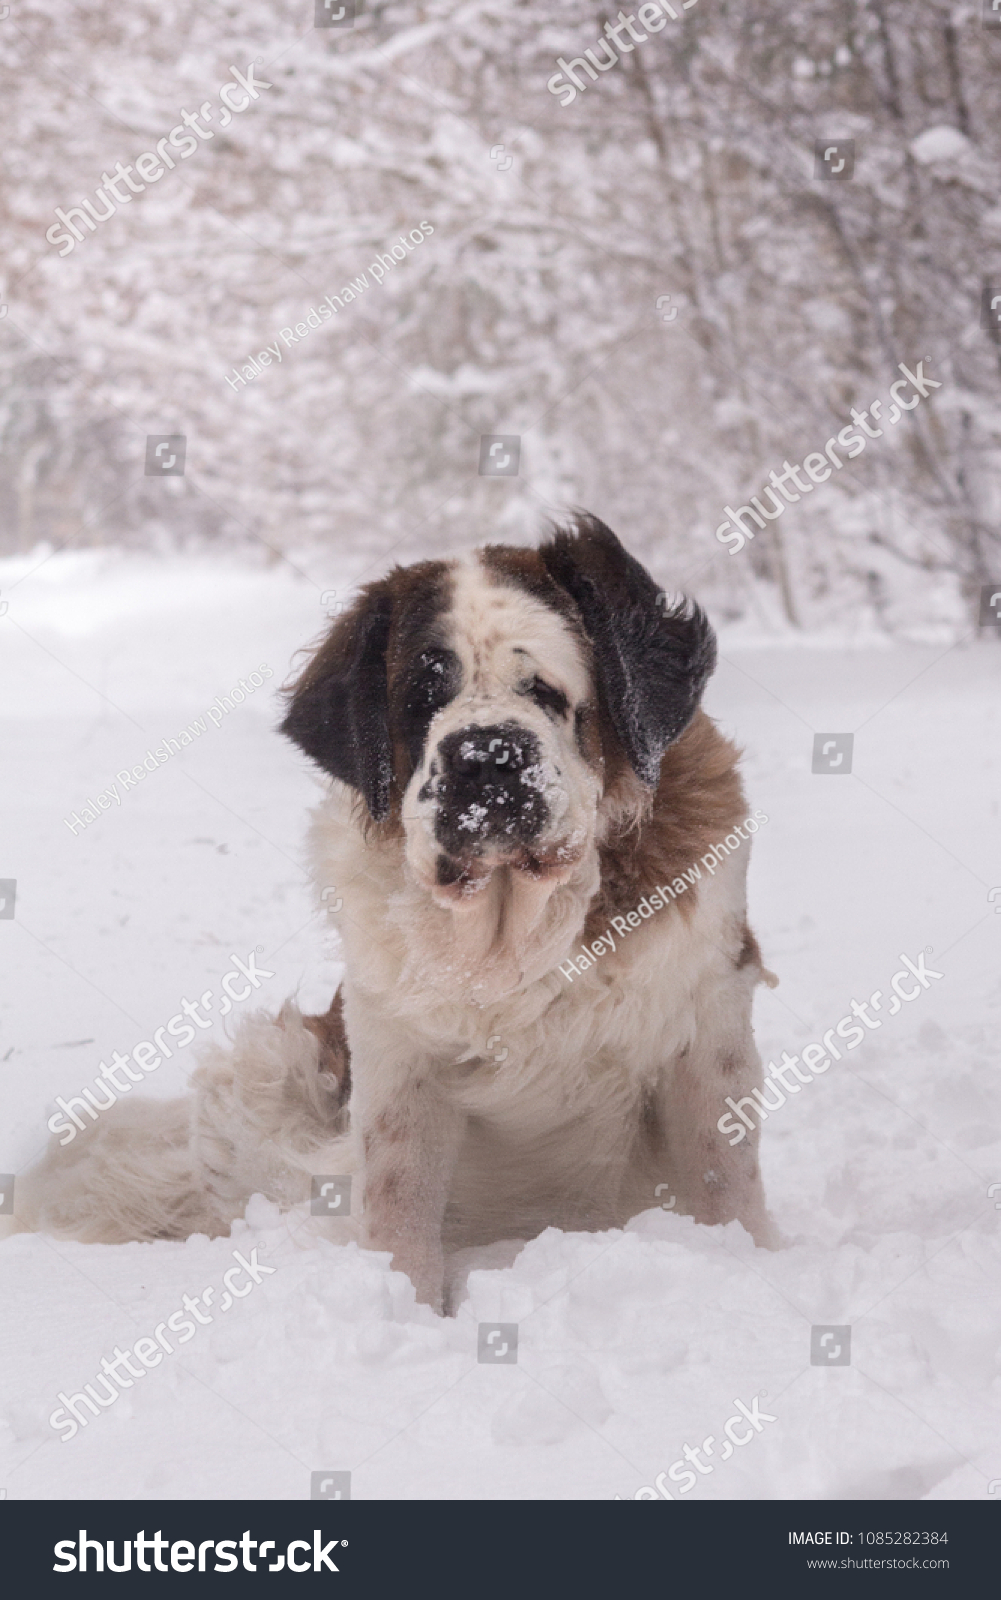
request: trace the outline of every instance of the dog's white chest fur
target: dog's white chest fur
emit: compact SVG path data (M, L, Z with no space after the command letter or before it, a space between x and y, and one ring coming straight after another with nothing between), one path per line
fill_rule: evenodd
M482 1243L503 1236L525 1236L548 1224L576 1227L608 1225L655 1203L656 1186L672 1175L655 1133L659 1105L669 1098L677 1068L704 1029L706 1010L724 1012L735 930L743 924L745 858L732 858L704 885L688 919L673 905L624 935L613 930L593 965L574 971L589 894L562 891L570 901L555 963L541 976L500 995L491 991L496 971L511 972L512 964L488 955L481 967L471 910L458 922L414 886L401 886L402 858L372 860L350 819L351 797L337 792L320 807L313 825L314 875L319 883L337 883L342 906L333 918L343 938L346 961L345 1016L353 1051L362 1053L365 1082L359 1097L382 1105L403 1104L412 1083L423 1079L463 1119L445 1233L449 1245ZM739 1028L740 991L732 1018L715 1017L724 1030ZM358 1144L352 1158L364 1168L365 1150ZM518 927L508 929L517 950Z

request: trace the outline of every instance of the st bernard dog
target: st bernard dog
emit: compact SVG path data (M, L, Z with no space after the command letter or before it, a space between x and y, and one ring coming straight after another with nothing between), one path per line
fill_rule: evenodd
M775 1243L759 1175L756 1131L732 1146L716 1126L727 1102L763 1085L751 1024L753 989L767 974L745 914L749 845L719 854L713 874L691 870L723 836L747 837L736 753L698 704L716 658L713 632L697 604L668 598L602 522L582 514L535 550L492 545L463 560L424 560L365 586L290 689L283 731L330 779L311 829L312 878L343 943L346 974L326 1015L302 1016L294 1003L243 1021L230 1050L210 1047L185 1100L122 1102L65 1150L54 1148L27 1181L31 1225L84 1239L114 1241L225 1233L257 1192L287 1208L309 1199L313 1174L353 1176L352 1218L334 1235L389 1254L426 1304L448 1310L448 1264L458 1250L560 1230L608 1230L663 1202L707 1225L738 1219L761 1246Z

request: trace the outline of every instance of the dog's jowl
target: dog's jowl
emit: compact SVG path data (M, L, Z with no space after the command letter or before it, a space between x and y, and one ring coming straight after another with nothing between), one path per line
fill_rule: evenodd
M621 1226L670 1192L674 1210L711 1225L738 1219L761 1245L772 1241L757 1165L757 1132L733 1146L717 1130L721 1104L762 1084L750 1023L753 988L765 975L744 906L749 845L726 856L713 874L696 871L700 859L747 815L734 751L699 706L716 655L712 630L696 603L664 604L664 592L603 524L583 515L534 550L490 545L463 559L400 567L360 591L290 689L282 731L327 777L310 833L314 882L339 888L325 908L342 939L347 974L326 1015L303 1017L294 1004L240 1022L232 1049L207 1050L190 1101L125 1103L97 1122L63 1155L55 1149L26 1181L33 1225L96 1240L225 1233L256 1191L287 1207L308 1201L316 1173L354 1177L350 1213L311 1224L390 1255L426 1303L445 1309L450 1257L461 1248L532 1237L544 1228L597 1229Z

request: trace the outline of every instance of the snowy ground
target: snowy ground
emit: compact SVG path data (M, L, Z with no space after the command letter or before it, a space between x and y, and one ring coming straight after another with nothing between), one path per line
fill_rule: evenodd
M566 1236L553 1232L474 1271L459 1316L446 1322L415 1306L411 1286L380 1258L316 1238L309 1219L255 1202L232 1240L89 1248L20 1233L1 1244L0 1487L10 1497L304 1497L314 1470L350 1470L355 1498L629 1498L710 1434L719 1441L737 1399L774 1417L724 1462L719 1442L688 1498L984 1498L1001 1473L1001 1188L1001 1105L997 1069L1001 921L987 895L1001 880L1001 657L993 640L935 647L818 646L730 637L706 704L744 746L750 800L771 818L755 842L750 881L753 921L780 988L758 993L757 1036L766 1060L826 1030L921 950L942 979L769 1119L762 1141L766 1189L788 1245L776 1253L757 1251L738 1225L712 1230L654 1209L620 1233ZM113 1049L128 1050L260 945L268 1007L297 991L306 1006L326 1007L337 975L336 952L325 948L300 857L306 810L317 790L302 761L274 733L274 688L323 622L320 589L279 567L102 553L59 555L18 584L37 557L0 562L0 714L5 752L0 877L17 879L16 916L1 928L0 1064L4 1089L0 1169L21 1171L42 1147L54 1096L78 1093ZM59 1391L79 1390L116 1346L128 1348L255 1246L273 1272L65 1444L47 1422ZM63 821L160 741L190 723L263 661L275 676L75 837ZM851 776L811 775L813 731L855 731ZM477 1322L518 1323L518 1363L478 1363ZM851 1365L811 1366L811 1324L851 1325ZM178 1094L194 1050L163 1064L147 1092Z

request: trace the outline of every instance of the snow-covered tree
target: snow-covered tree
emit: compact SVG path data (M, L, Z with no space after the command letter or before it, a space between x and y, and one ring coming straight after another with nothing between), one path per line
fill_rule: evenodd
M971 3L893 0L690 0L654 32L577 0L389 0L316 28L312 0L137 0L127 11L14 3L0 28L4 112L0 463L3 550L68 542L246 540L302 565L319 584L487 538L531 538L543 516L583 503L614 525L671 587L694 587L727 614L781 615L810 628L831 619L964 627L977 586L1001 573L996 507L998 333L981 326L981 309L1001 287L997 85L1001 38ZM715 529L785 467L819 451L876 398L887 418L890 384L919 362L940 387L731 555ZM185 476L144 476L147 435L186 434ZM520 436L519 476L480 476L480 437ZM821 151L854 141L853 176L826 177ZM590 49L601 69L577 68L573 102L553 79Z

